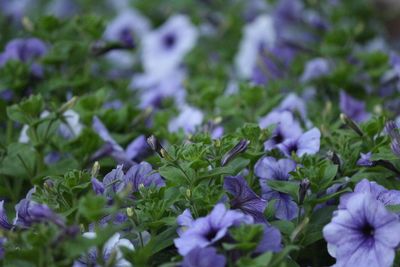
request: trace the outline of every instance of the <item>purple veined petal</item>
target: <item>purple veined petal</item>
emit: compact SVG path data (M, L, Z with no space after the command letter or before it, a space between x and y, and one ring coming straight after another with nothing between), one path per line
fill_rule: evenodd
M123 180L124 178L124 173L122 169L123 165L118 165L116 169L114 169L106 175L103 179L103 185L105 189L105 193L109 196L110 196L115 193L117 193L121 191L125 185Z
M288 180L290 176L289 173L295 170L297 164L293 160L289 159L283 159L277 160L272 157L262 157L255 165L255 175L262 179L284 180Z
M267 205L266 201L262 199L250 188L245 180L242 176L227 176L224 180L224 189L228 191L234 197L231 203L232 209L239 209L245 213L250 215L254 218L255 222L259 222L261 223L266 222L266 220L263 213Z
M139 186L142 185L145 187L155 186L159 188L165 186L165 182L164 181L159 174L153 171L152 166L146 162L142 162L133 166L128 170L124 177L124 181L125 185L131 185L133 192L139 191Z
M0 227L6 230L10 230L12 228L12 224L9 223L8 218L6 212L4 208L4 201L0 201Z
M285 194L280 194L280 197L276 200L275 207L276 210L275 213L276 218L283 220L291 220L297 217L298 213L298 208L297 204L293 201L289 195Z
M278 252L282 250L282 246L281 242L282 238L281 234L279 230L271 226L265 224L264 227L263 236L260 242L255 251L257 253L263 253L267 251Z
M181 267L225 267L226 261L225 257L222 255L217 254L217 253L216 249L212 247L206 248L194 247L184 258Z

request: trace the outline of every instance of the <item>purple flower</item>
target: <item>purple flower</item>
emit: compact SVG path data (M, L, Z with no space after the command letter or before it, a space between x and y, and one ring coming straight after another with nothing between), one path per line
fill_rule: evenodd
M92 178L92 187L96 194L105 194L109 200L112 200L114 195L118 193L127 188L129 188L130 192L133 193L138 191L140 186L149 187L154 186L158 188L165 186L165 182L164 181L159 174L154 172L150 164L146 162L142 162L139 164L135 164L131 167L128 170L124 175L122 164L118 166L106 175L101 182L95 178Z
M318 152L320 148L320 140L321 134L318 128L312 128L312 129L304 133L296 139L291 139L287 140L277 146L286 157L290 157L293 152L297 154L300 157L306 154L312 155Z
M371 160L372 153L370 152L366 153L360 153L360 158L357 162L357 165L360 166L369 167L373 165L373 162Z
M300 97L294 93L289 93L276 109L277 111L281 111L281 112L285 111L289 111L293 113L294 114L297 112L305 122L307 119L307 115L306 104L304 100Z
M111 135L108 130L98 117L93 117L93 122L92 127L106 144L106 145L99 150L92 156L92 160L96 160L99 158L106 156L110 156L114 158L118 163L122 163L129 166L133 165L133 160L142 160L145 156L149 154L149 148L146 142L146 139L144 135L140 135L129 144L125 150L117 143Z
M0 227L6 230L10 230L13 226L13 225L9 223L8 218L6 212L4 208L4 201L0 201Z
M248 224L253 223L253 218L240 212L231 210L227 210L223 203L218 203L208 216L196 219L188 229L183 232L179 238L174 239L175 246L177 247L179 254L184 256L190 252L193 249L197 247L204 248L217 242L226 236L229 228L243 223Z
M142 60L145 73L150 73L157 78L165 77L174 70L178 68L186 54L192 49L196 42L198 33L196 28L191 23L188 17L183 15L173 15L164 25L144 36L142 46L143 50L142 55Z
M197 247L193 249L187 254L186 254L182 262L181 267L224 267L226 263L226 258L222 255L217 254L217 253L216 249L211 247L207 248L206 248Z
M395 250L400 242L400 223L398 217L394 214L388 211L382 203L374 198L371 194L365 193L354 193L347 201L343 209L338 210L334 214L331 222L323 228L323 233L324 237L328 243L328 250L331 255L336 258L336 267L362 266L377 267L387 267L392 266L395 255Z
M295 120L292 113L288 111L281 111L283 112L275 111L271 111L268 115L264 117L259 120L259 124L260 128L266 128L272 125L277 125L273 133L271 138L264 143L264 148L268 151L273 149L287 140L298 138L302 134L302 130L299 123Z
M329 62L324 58L316 58L311 60L306 63L305 69L300 79L300 81L304 83L313 80L327 75L330 73L330 69Z
M241 210L243 213L251 215L254 219L255 222L263 223L267 222L263 214L267 204L267 202L259 197L248 185L245 179L241 176L227 176L224 180L224 189L228 191L234 197L230 203L232 208Z
M275 216L279 219L287 220L291 220L297 216L298 208L297 204L293 201L290 195L276 191L272 189L268 186L268 180L273 180L288 181L290 177L289 173L295 170L296 164L293 160L289 159L283 159L277 160L272 157L264 157L257 162L255 166L255 175L260 178L260 183L262 191L262 197L268 201L275 200Z
M390 121L386 123L385 128L386 132L388 133L391 138L391 149L394 154L398 156L400 156L400 136L399 129L396 122L392 121Z
M187 134L192 134L196 131L196 127L197 127L202 123L204 115L202 111L196 108L188 106L185 106L177 117L173 118L169 123L168 128L170 132L176 132L180 130L181 128Z
M400 204L400 191L396 190L389 190L373 181L368 181L366 178L358 182L354 189L354 193L350 193L344 194L341 198L340 202L339 209L345 208L349 199L355 193L365 193L369 194L376 199L381 202L386 206L391 205L396 205Z
M179 226L178 230L177 230L179 237L188 227L189 229L192 225L194 220L192 215L189 209L185 209L183 213L177 217L177 223Z
M282 238L281 234L278 229L275 228L264 223L263 228L263 236L260 242L255 251L255 253L263 253L269 251L275 252L279 252L282 248L281 240Z
M347 94L346 93L345 91L341 90L340 93L340 110L350 118L355 121L358 122L362 122L368 120L370 116L370 114L365 111L365 103L362 101L356 99Z
M0 67L4 66L8 61L18 61L30 64L32 74L37 77L42 77L43 73L43 70L41 66L35 62L38 58L42 57L47 51L47 46L40 40L36 38L30 38L26 39L15 39L9 42L6 46L4 52L0 56Z

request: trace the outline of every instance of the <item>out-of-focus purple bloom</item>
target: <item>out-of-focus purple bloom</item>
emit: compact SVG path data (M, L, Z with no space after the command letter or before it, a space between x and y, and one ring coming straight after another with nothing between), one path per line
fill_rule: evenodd
M297 112L305 122L307 119L307 113L306 104L304 100L294 93L289 93L276 109L277 110L282 112L283 111L289 111L293 113L294 114Z
M251 215L254 219L255 222L261 223L265 223L266 221L263 213L266 207L267 202L259 197L248 185L244 177L240 176L227 176L224 180L224 189L231 194L233 198L230 203L232 209L240 209L243 213Z
M347 115L348 117L357 122L362 122L368 120L370 116L370 114L365 111L365 102L356 99L352 97L342 90L341 92L340 90L340 108L341 112Z
M321 134L318 128L312 128L312 129L304 133L299 137L295 139L290 139L283 142L282 144L278 145L278 147L286 156L290 157L293 152L297 154L300 157L306 154L312 155L318 152L320 148L320 140Z
M328 60L324 58L316 58L311 60L306 63L305 69L300 79L300 81L304 83L327 75L330 73L330 68Z
M118 110L122 108L123 106L123 102L121 100L117 99L116 100L110 101L105 102L103 106L104 109L109 109Z
M203 119L204 116L202 111L196 108L189 106L185 106L184 108L183 106L181 113L176 117L172 119L169 123L168 128L170 132L176 132L180 130L181 129L187 134L192 134L196 131L196 127L197 127L202 123Z
M128 47L134 47L138 44L137 38L141 37L145 34L149 32L150 28L150 24L148 20L144 17L137 11L133 9L129 9L122 12L112 21L108 25L105 31L104 36L105 39L111 41L117 41L122 43Z
M271 138L264 143L264 148L268 151L275 148L280 144L281 144L287 140L294 139L298 138L302 133L302 130L299 123L295 120L291 112L287 111L280 112L276 111L271 111L268 115L264 117L259 120L259 125L262 129L272 125L276 124L276 127L273 133Z
M14 221L14 225L19 227L26 228L30 226L35 223L47 222L51 222L63 228L65 224L63 219L56 214L46 205L37 203L29 199L23 199L15 206L16 212L16 217Z
M0 0L0 12L4 14L4 15L12 18L13 20L18 21L24 16L32 5L36 4L38 3L34 0L22 0L14 1L4 0Z
M4 201L0 201L0 227L6 230L10 230L13 226L13 225L9 223L8 218L6 212L4 208Z
M137 11L133 9L125 9L112 21L108 25L105 31L104 36L105 39L112 42L119 42L127 48L134 48L138 46L139 42L143 37L146 34L150 31L150 24L148 20L144 17ZM135 62L135 58L131 51L114 50L107 53L106 57L116 66L124 68L131 68L133 63Z
M53 0L47 7L47 13L50 15L55 16L59 18L67 18L71 17L76 14L79 10L79 8L75 0Z
M255 253L263 253L268 251L277 252L281 251L282 247L281 240L282 239L281 234L279 230L273 227L266 224L262 226L264 227L263 231L263 236L260 242L255 251Z
M391 138L391 149L394 154L400 157L400 137L399 128L397 123L393 121L390 121L386 123L385 128L386 132L388 133Z
M146 73L150 73L157 78L164 77L172 71L178 68L186 54L192 49L196 42L198 33L196 28L191 23L188 17L181 15L173 15L164 25L144 36L142 44L142 60L145 72Z
M9 42L6 46L4 52L0 54L0 67L4 66L8 61L20 61L24 63L30 64L32 74L37 77L42 77L43 73L43 68L38 64L35 61L44 55L47 51L47 47L45 43L40 40L36 38L28 38L26 39L15 39Z
M59 162L62 156L61 153L60 153L56 151L53 151L49 153L45 156L44 161L47 165L51 165L56 163Z
M103 148L98 151L92 156L93 160L106 156L110 156L114 158L118 163L125 164L130 166L133 165L133 160L140 160L144 158L149 152L149 148L146 142L144 135L141 135L136 138L129 144L125 150L117 143L111 135L108 130L98 117L95 116L93 119L92 127L106 144Z
M60 124L59 131L60 135L67 139L70 139L78 136L81 132L83 128L83 126L80 122L80 117L78 113L71 109L69 109L63 113L63 117L65 121L65 123Z
M192 215L189 209L185 209L183 213L177 217L177 223L179 226L178 230L177 230L179 237L188 227L189 229L192 225L194 220Z
M111 256L115 254L115 259L114 266L119 267L131 267L132 265L127 261L123 257L121 249L122 247L133 251L135 249L132 243L128 239L122 238L120 234L116 232L105 244L102 253L102 257L105 262L110 261ZM98 267L97 260L98 255L96 249L92 247L87 254L88 255L83 256L74 262L73 267L86 267L93 266ZM96 232L87 232L83 234L83 237L90 239L96 238Z
M340 267L360 266L381 267L387 267L392 266L395 255L395 250L400 242L400 224L398 216L388 211L382 203L378 201L369 193L354 193L348 199L343 208L335 212L331 222L323 228L323 233L324 237L328 243L328 250L331 255L336 258L336 262L335 266Z
M0 91L0 99L5 100L3 101L10 102L14 97L14 93L13 91L9 89L5 89L5 90Z
M369 194L376 199L381 202L386 206L391 205L396 205L400 204L400 191L396 190L389 190L373 181L368 181L367 179L363 179L356 185L354 189L354 193L349 193L342 195L338 208L341 209L346 207L347 203L353 194L358 193L364 193Z
M235 59L235 65L238 73L241 78L248 79L252 78L253 75L259 60L259 51L260 47L268 48L272 48L275 43L276 35L275 31L273 27L273 21L270 16L262 15L257 18L251 23L244 27L242 40L240 44L239 51Z
M360 166L369 167L373 165L373 162L371 160L372 153L370 152L366 153L360 153L360 158L357 162L357 165Z
M212 247L206 248L197 247L193 249L190 252L184 256L181 266L182 267L224 267L226 263L226 258L222 255L217 254L217 253L216 249Z
M162 101L166 98L173 98L175 101L177 106L181 106L184 105L186 94L183 84L185 77L186 73L183 69L179 68L171 71L166 75L160 78L153 74L149 73L138 74L133 77L130 86L133 90L138 90L140 97L140 102L139 107L143 109L150 107L159 107Z
M174 239L175 246L177 247L179 253L183 256L187 255L191 250L197 247L204 248L220 240L225 237L230 227L242 224L249 224L253 223L253 218L240 212L231 210L227 210L223 203L218 203L208 216L204 217L198 218L192 223L191 227L184 231L179 238Z
M105 192L105 188L102 182L101 182L96 178L92 178L91 181L92 186L93 190L97 195L101 195Z
M257 162L255 166L255 175L260 178L260 183L262 191L262 197L268 201L272 200L276 200L275 207L275 216L279 219L287 220L291 220L297 216L298 208L297 204L293 201L290 195L276 191L272 189L268 186L268 180L273 180L288 181L290 177L290 172L294 171L296 167L296 163L290 159L283 159L277 160L272 157L264 157Z

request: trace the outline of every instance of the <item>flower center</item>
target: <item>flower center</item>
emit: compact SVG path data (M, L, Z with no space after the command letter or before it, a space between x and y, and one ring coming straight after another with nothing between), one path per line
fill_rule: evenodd
M214 239L218 231L214 229L212 229L206 234L205 238L206 236L206 239L210 241Z
M374 235L375 230L373 226L368 223L366 223L361 229L362 232L365 236L370 237Z
M172 48L176 41L176 36L174 34L170 33L166 35L165 35L163 39L163 42L166 48Z

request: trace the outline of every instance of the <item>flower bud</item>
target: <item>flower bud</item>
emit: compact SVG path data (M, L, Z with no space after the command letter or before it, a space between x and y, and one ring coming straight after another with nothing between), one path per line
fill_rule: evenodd
M299 189L299 205L302 205L303 203L308 190L310 187L310 181L306 178L300 182Z
M243 139L244 140L240 140L239 143L224 155L221 161L221 166L224 166L235 157L246 150L250 142L251 141L247 140Z
M345 124L350 128L353 130L361 137L364 135L362 131L356 122L355 122L346 115L342 113L340 114L340 118L344 124Z

